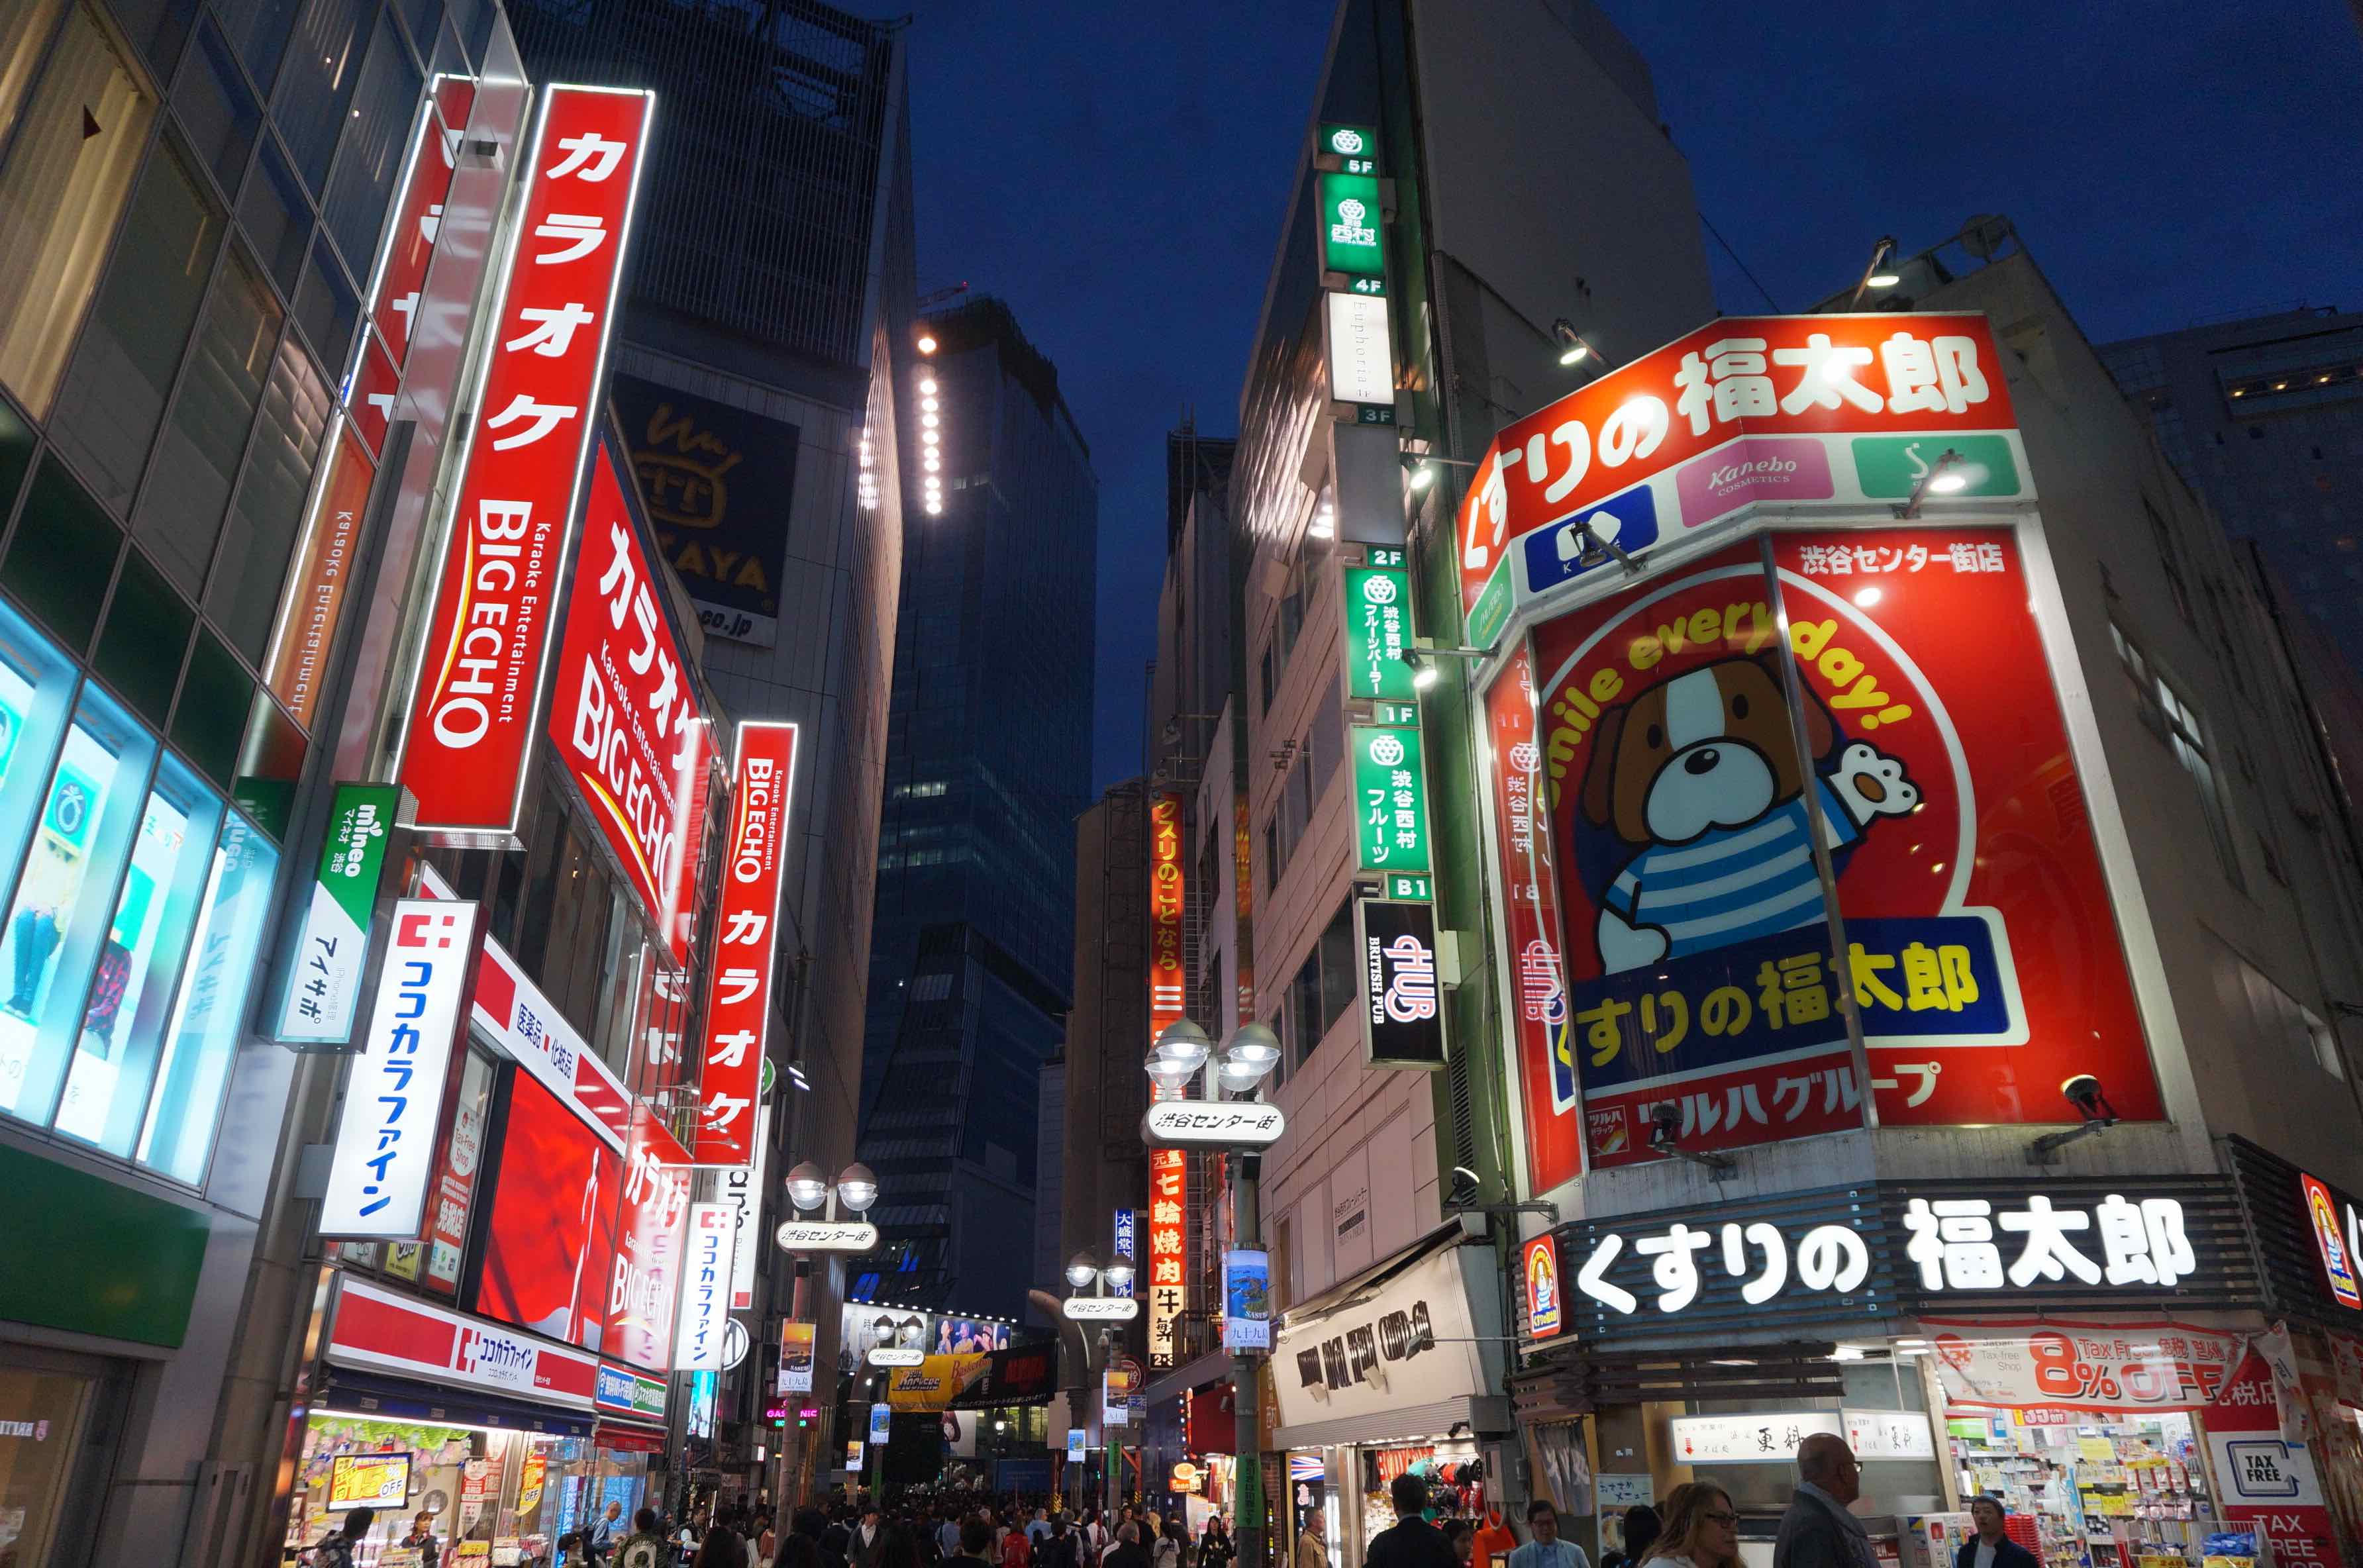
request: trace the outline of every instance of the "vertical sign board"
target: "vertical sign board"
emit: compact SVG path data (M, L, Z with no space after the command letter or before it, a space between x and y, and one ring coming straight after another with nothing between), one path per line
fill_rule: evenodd
M1114 1213L1113 1257L1137 1268L1138 1257L1137 1233L1140 1210L1129 1208L1117 1208ZM1110 1281L1109 1289L1115 1296L1131 1297L1135 1292L1135 1282L1128 1280L1120 1286Z
M1381 203L1379 181L1369 173L1324 172L1318 176L1320 190L1324 270L1354 277L1381 278L1384 274L1383 248L1381 242Z
M1354 901L1366 1065L1375 1067L1443 1068L1447 1059L1446 1028L1440 1003L1434 904L1426 902L1398 902L1365 898Z
M1358 868L1362 872L1385 876L1403 874L1426 875L1432 873L1420 731L1414 727L1351 726L1348 730L1356 806Z
M1537 743L1532 662L1523 641L1514 649L1484 697L1495 833L1505 913L1504 934L1514 1006L1511 1021L1525 1132L1528 1179L1534 1191L1547 1192L1578 1176L1583 1168L1579 1088L1570 1028L1570 1014L1561 960L1542 753Z
M416 1240L426 1229L428 1193L436 1168L440 1123L477 955L479 906L471 902L405 899L395 902L381 978L361 1052L351 1060L319 1225L322 1236L347 1239Z
M779 1382L780 1391L783 1393L811 1393L814 1389L816 1332L816 1324L811 1321L792 1320L782 1322Z
M1372 547L1365 567L1344 569L1343 626L1346 642L1347 695L1351 699L1411 703L1417 696L1411 668L1402 660L1404 651L1414 644L1410 581L1403 549Z
M1186 991L1182 934L1185 889L1182 859L1183 797L1176 791L1153 796L1150 807L1150 917L1149 1022L1152 1041L1183 1014ZM1187 1188L1186 1155L1180 1149L1150 1149L1148 1345L1152 1366L1175 1364L1176 1322L1186 1303L1183 1239Z
M1260 1250L1233 1249L1224 1253L1225 1305L1225 1347L1231 1350L1270 1350L1270 1254Z
M672 1371L723 1371L732 1259L734 1218L727 1204L700 1202L690 1204L686 1254L680 1290L680 1316L674 1342Z
M549 737L678 967L690 962L693 909L690 883L701 847L690 834L700 817L709 722L700 712L691 667L665 613L666 590L656 576L627 502L622 453L603 438L594 462L584 527L578 546L548 725Z
M1395 398L1396 371L1392 353L1388 303L1385 296L1333 291L1326 295L1326 351L1331 399L1339 402L1392 408Z
M1526 1320L1525 1334L1530 1341L1557 1337L1564 1328L1564 1304L1560 1283L1559 1253L1555 1235L1548 1231L1525 1242L1522 1249L1522 1275Z
M745 1166L756 1159L753 1110L758 1101L776 962L777 916L782 895L786 829L795 756L796 725L748 720L738 725L729 837L726 842L703 1045L702 1107L691 1153L694 1164Z
M513 845L535 735L567 537L605 384L605 359L653 102L649 94L560 85L546 89L526 163L526 181L483 348L486 361L431 613L414 676L396 773L417 801L420 831L443 843Z
M758 1241L757 1234L773 1107L769 1102L758 1108L753 1160L750 1165L726 1168L721 1172L720 1198L731 1210L734 1216L730 1310L751 1310Z
M349 1039L365 973L370 925L384 861L387 836L398 819L401 791L394 784L338 784L297 952L275 1034L283 1043L341 1044Z

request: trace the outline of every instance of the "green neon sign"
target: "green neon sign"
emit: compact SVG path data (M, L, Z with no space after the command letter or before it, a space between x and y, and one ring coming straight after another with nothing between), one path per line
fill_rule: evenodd
M1336 172L1320 175L1324 266L1326 271L1358 276L1383 276L1384 270L1379 181L1368 175Z
M1348 730L1354 771L1358 866L1361 871L1386 876L1431 874L1432 865L1419 729L1407 727L1353 726Z

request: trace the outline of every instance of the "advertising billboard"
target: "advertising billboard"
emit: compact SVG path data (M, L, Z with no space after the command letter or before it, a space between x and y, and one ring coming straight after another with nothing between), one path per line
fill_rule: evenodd
M701 1112L693 1136L693 1160L699 1165L746 1166L755 1159L753 1133L776 965L777 924L795 757L796 725L773 722L743 722L738 726L730 822L726 844L702 1055Z
M1184 801L1179 791L1156 794L1150 801L1150 864L1149 1044L1185 1013L1187 980L1183 959L1182 928L1185 897L1183 850ZM1148 1289L1149 1364L1161 1369L1175 1364L1177 1320L1186 1306L1182 1215L1187 1200L1187 1156L1176 1148L1153 1148L1148 1151L1150 1191Z
M793 1320L782 1321L778 1391L785 1393L810 1393L814 1389L816 1325L811 1321Z
M1608 552L1586 547L1585 533L1641 557L1659 544L1739 521L1755 503L1879 503L1903 500L1947 448L1959 455L1960 496L2030 497L2032 491L1997 349L1980 313L1722 317L1503 427L1472 473L1459 517L1460 595L1470 646L1491 646L1519 601L1611 564Z
M2099 858L2014 541L2008 528L1923 527L1772 535L1778 593L1753 539L1537 627L1532 644L1537 732L1520 734L1514 682L1497 681L1492 700L1496 823L1514 892L1544 863L1514 850L1517 778L1550 829L1547 884L1564 935L1565 1020L1520 1030L1531 1161L1538 1188L1567 1176L1568 1120L1580 1112L1592 1165L1647 1160L1653 1111L1670 1105L1686 1148L1730 1148L1860 1125L1863 1094L1846 1023L1848 995L1858 1011L1882 1126L2069 1121L2059 1084L2078 1072L2098 1075L2127 1120L2162 1116ZM1820 874L1825 860L1839 896L1836 930ZM1538 934L1512 900L1513 943Z
M530 1076L513 1074L490 1202L484 1207L483 1262L472 1306L489 1316L597 1353L604 1348L605 1299L614 1255L620 1162L575 1113Z
M283 1043L341 1043L349 1040L363 988L370 929L390 834L396 824L401 804L397 786L340 782L337 787L275 1037Z
M626 496L617 452L603 439L594 460L556 670L548 725L549 739L678 967L689 963L693 913L691 881L701 856L696 836L712 755L711 722L700 710L693 670L665 613L666 591L643 547Z
M777 643L780 580L784 563L800 444L800 427L629 375L616 375L611 389L659 545L690 594L706 634L763 647Z
M934 1319L932 1342L935 1354L965 1354L1007 1349L1009 1345L1009 1324L946 1316Z
M472 902L405 899L394 903L379 985L361 1052L352 1058L318 1225L323 1237L416 1241L427 1227L427 1203L451 1075L480 936L480 906Z
M412 1453L406 1452L340 1453L331 1459L327 1505L332 1509L361 1507L382 1509L399 1507L408 1496Z
M653 101L648 93L557 85L546 88L524 165L526 184L496 288L475 415L467 432L438 581L413 680L397 765L399 779L417 801L420 832L449 843L513 845L555 629L549 624L604 380L605 355Z

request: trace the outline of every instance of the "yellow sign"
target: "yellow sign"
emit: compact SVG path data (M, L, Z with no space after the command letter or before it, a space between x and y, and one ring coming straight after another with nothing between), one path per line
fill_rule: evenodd
M1174 1463L1170 1472L1170 1490L1179 1493L1190 1493L1199 1491L1202 1476L1196 1466L1187 1462Z
M918 1366L895 1371L888 1386L887 1402L892 1409L908 1411L941 1411L949 1408L955 1398L982 1373L989 1359L985 1353L926 1356Z
M2116 1454L2113 1441L2108 1438L2080 1437L2077 1440L2080 1459L2098 1463L2109 1463L2115 1462Z
M386 1453L354 1453L335 1455L331 1461L328 1506L330 1509L356 1507L398 1507L407 1496L412 1457L408 1452Z
M544 1452L537 1451L528 1453L523 1463L520 1477L520 1487L514 1511L520 1517L528 1516L538 1507L543 1494L547 1462Z

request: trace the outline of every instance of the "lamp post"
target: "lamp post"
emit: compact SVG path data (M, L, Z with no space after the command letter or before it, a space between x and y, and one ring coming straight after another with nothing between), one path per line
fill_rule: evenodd
M1187 1087L1208 1068L1213 1052L1204 1028L1184 1017L1166 1026L1144 1066L1155 1087L1143 1133L1152 1145L1213 1147L1233 1155L1233 1234L1242 1246L1259 1246L1260 1240L1257 1159L1284 1132L1284 1120L1276 1108L1265 1108L1259 1091L1281 1055L1278 1038L1269 1027L1253 1022L1238 1026L1213 1069L1216 1089L1211 1101L1183 1100ZM1266 1553L1257 1396L1259 1369L1268 1352L1234 1346L1233 1372L1235 1430L1233 1526L1237 1568L1262 1568Z
M1113 1361L1115 1324L1137 1317L1138 1301L1126 1293L1136 1278L1132 1264L1121 1258L1102 1268L1089 1248L1077 1253L1068 1263L1064 1275L1072 1293L1061 1305L1061 1314L1075 1330L1082 1351L1082 1387L1077 1391L1087 1399L1099 1399L1102 1429L1106 1450L1102 1487L1103 1509L1113 1510L1115 1472L1120 1463L1120 1446L1107 1429L1104 1377ZM1097 1334L1099 1379L1094 1378L1091 1339L1083 1326L1091 1321L1100 1324ZM1091 1386L1100 1380L1098 1393Z
M877 1245L877 1227L860 1217L873 1207L879 1195L878 1180L869 1167L857 1162L845 1167L832 1185L818 1165L807 1159L794 1165L784 1183L789 1199L798 1214L779 1225L774 1240L794 1258L790 1320L804 1321L808 1309L810 1259L814 1252L859 1253L871 1250ZM784 1441L781 1446L781 1471L773 1488L774 1497L783 1499L789 1495L788 1479L805 1459L804 1430L797 1427L798 1438L793 1464ZM855 1218L847 1221L838 1219L840 1207ZM804 1218L823 1209L818 1220Z

